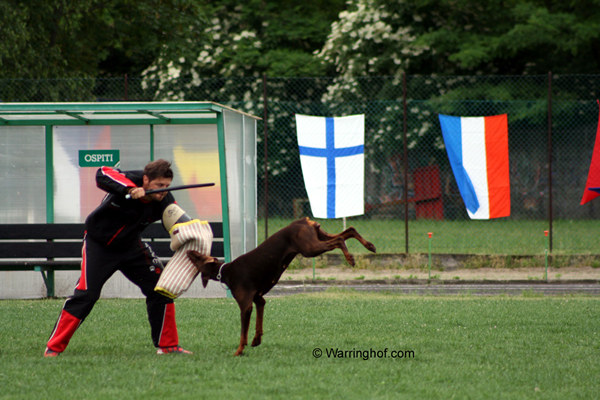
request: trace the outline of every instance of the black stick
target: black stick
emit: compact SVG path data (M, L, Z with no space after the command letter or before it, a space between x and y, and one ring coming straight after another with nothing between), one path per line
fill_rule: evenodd
M204 183L200 184L192 184L188 185L176 186L164 188L149 190L145 191L145 195L150 194L163 192L180 190L193 188L206 187L213 186L216 184L212 183ZM128 199L132 198L131 197L130 193L125 196Z
M203 183L201 184L194 184L178 186L156 189L145 191L146 194L158 193L168 191L173 191L187 189L193 188L204 187L214 186L216 184L212 183Z

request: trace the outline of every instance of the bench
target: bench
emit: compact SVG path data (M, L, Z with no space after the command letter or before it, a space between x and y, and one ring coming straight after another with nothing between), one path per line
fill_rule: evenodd
M54 297L54 271L76 270L80 269L82 254L82 241L85 228L83 223L67 223L43 224L0 224L0 271L36 271L41 273L46 289L47 297ZM160 223L154 223L147 227L142 235L143 239L149 242L156 254L166 263L173 253L170 248L170 240L169 236ZM224 258L223 230L221 222L210 222L214 237L211 252L211 256Z

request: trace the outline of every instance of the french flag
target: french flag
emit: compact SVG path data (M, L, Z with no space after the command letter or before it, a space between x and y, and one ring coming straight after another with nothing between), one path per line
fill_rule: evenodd
M508 141L508 126L506 114L482 117L459 117L439 114L439 119L448 156L459 190L471 219L488 219L510 216L510 195Z

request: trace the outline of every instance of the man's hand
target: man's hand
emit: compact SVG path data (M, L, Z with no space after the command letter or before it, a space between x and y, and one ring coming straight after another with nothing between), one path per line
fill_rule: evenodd
M131 188L128 193L132 199L137 199L141 198L145 196L145 192L144 188L140 187L134 187L136 188Z

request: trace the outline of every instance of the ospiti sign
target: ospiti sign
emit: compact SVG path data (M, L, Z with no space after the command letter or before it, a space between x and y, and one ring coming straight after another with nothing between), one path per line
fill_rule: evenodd
M79 167L86 167L115 166L120 162L120 150L79 150Z

